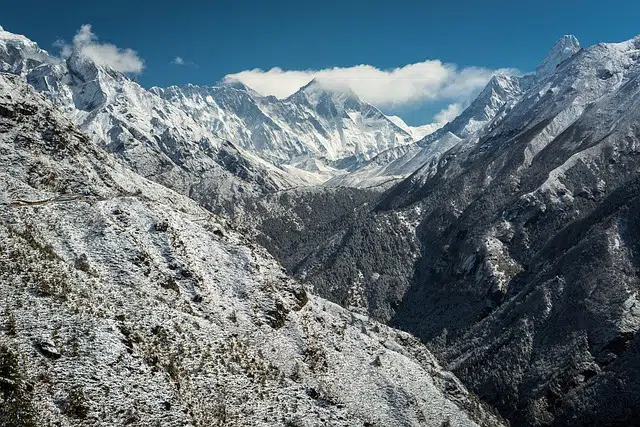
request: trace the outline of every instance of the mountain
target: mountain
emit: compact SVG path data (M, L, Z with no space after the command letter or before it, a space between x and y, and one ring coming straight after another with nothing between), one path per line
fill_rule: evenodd
M371 186L371 182L388 181L386 175L378 181L369 169L341 181L347 174L369 164L378 154L393 150L404 153L416 141L440 128L441 123L412 128L397 117L389 117L348 90L339 90L314 80L286 99L262 96L240 82L230 82L215 86L175 86L146 90L123 74L97 65L76 52L64 59L51 56L25 37L2 31L0 35L0 66L3 70L22 75L38 90L46 94L65 110L70 118L98 144L113 152L143 175L207 203L213 208L231 211L248 194L258 195L302 185L318 185L329 181L331 185L356 185ZM388 169L408 174L407 169L396 165ZM210 194L218 194L218 200L208 200ZM423 158L428 156L423 153L411 162ZM231 165L242 165L239 170Z
M496 74L489 82L476 99L457 117L443 126L435 125L433 131L423 138L412 144L391 148L382 152L367 162L363 162L349 174L337 176L326 183L330 186L372 187L388 187L409 176L425 165L435 165L443 154L464 139L468 139L470 143L474 143L476 135L495 120L499 120L512 105L519 100L533 79L533 76L516 77Z
M537 426L636 425L640 409L640 390L637 386L640 367L638 292L638 180L640 144L639 131L640 38L579 49L573 37L564 37L515 98L501 107L490 122L389 190L373 207L362 204L357 213L341 220L331 241L316 240L317 247L293 271L345 306L356 304L376 317L419 336L473 391L496 406L514 425Z
M634 307L637 280L628 273L636 268L634 222L637 161L637 115L631 106L638 102L638 38L624 43L596 45L580 51L559 65L554 74L542 77L495 129L484 136L474 149L452 153L436 178L408 182L387 200L388 206L405 206L415 201L426 207L437 200L439 204L426 210L421 230L425 254L418 266L414 288L406 297L407 304L394 321L414 331L421 330L427 340L447 329L447 348L444 353L451 366L478 392L500 406L504 412L511 412L514 423L533 424L538 420L559 425L628 424L638 412L637 391L631 389L621 401L615 384L633 382L638 370L635 337L638 325ZM494 368L482 373L471 366L478 363ZM497 380L501 367L510 366L507 376ZM455 319L443 316L444 310L457 312ZM431 307L427 312L417 307Z
M572 35L565 35L557 42L544 60L536 67L536 78L541 79L545 78L555 73L557 67L563 62L572 56L580 50L580 44L577 38Z
M439 138L423 147L415 143L387 150L362 165L350 173L337 176L328 181L325 185L334 187L387 188L412 174L427 164L435 165L441 156L463 140L456 135L448 131L447 133L439 133Z
M536 80L540 80L553 73L560 64L580 50L579 41L573 36L569 35L560 39L554 46L548 55L538 66L535 75L516 76L494 75L479 95L460 115L443 126L438 124L421 127L424 132L415 144L392 148L383 152L369 161L362 164L349 175L337 176L326 184L333 186L352 186L367 187L388 186L414 173L424 165L437 163L441 155L458 143L458 139L469 139L468 143L473 144L477 142L476 135L483 133L485 127L495 125L520 99ZM420 135L420 131L414 131L414 135Z
M34 68L43 63L56 63L60 61L55 58L51 57L47 52L39 48L37 44L24 36L10 33L6 31L0 25L0 56L4 59L0 63L0 71L5 72L9 72L14 74L25 75Z
M422 127L425 132L414 144L392 148L383 152L369 161L362 164L350 174L336 177L327 182L329 186L387 187L409 176L425 165L435 165L443 154L463 139L468 139L468 144L475 144L477 140L476 135L483 133L485 127L495 125L520 99L536 80L540 80L553 73L557 66L580 50L579 41L573 36L569 35L559 39L547 56L538 66L535 75L516 76L500 75L494 76L474 101L458 116L449 123L443 125L435 124ZM414 131L414 135L420 135L420 131Z
M483 405L414 338L307 293L264 250L192 200L137 174L113 154L95 145L53 102L27 84L23 76L0 72L0 283L4 291L0 294L0 424L16 426L57 425L318 426L423 425L496 426L504 425Z
M495 75L491 79L483 90L473 102L457 117L438 131L424 138L419 144L426 145L440 138L442 134L451 133L461 138L466 138L481 130L510 108L512 104L518 101L525 91L529 88L532 76L517 77L504 75Z
M374 106L363 101L352 91L331 89L314 80L287 98L263 97L238 82L209 87L188 85L182 87L154 88L150 90L174 104L221 139L226 139L274 164L283 166L288 170L296 168L309 172L317 172L316 167L308 168L309 161L321 161L325 166L325 180L341 173L339 169L345 169L355 162L369 159L384 150L413 142L415 135L421 132L386 116Z
M422 139L426 136L434 132L443 127L445 123L432 123L419 126L410 126L405 123L403 119L397 116L388 116L386 117L396 125L411 135L416 142Z
M206 203L210 208L232 210L238 199L248 194L262 194L300 184L300 180L230 142L219 139L177 107L148 91L122 73L97 65L76 51L63 60L47 54L26 38L2 31L0 35L0 66L2 70L22 75L37 90L47 95L94 143L112 153L142 175Z

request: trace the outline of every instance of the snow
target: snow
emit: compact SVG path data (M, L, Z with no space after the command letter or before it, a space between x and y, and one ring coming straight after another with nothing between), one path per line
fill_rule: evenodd
M444 134L438 139L423 147L413 144L402 148L402 152L398 149L389 151L378 156L351 173L336 177L327 182L327 186L349 186L365 188L387 186L405 178L426 165L434 165L442 154L462 141L462 139L449 132Z
M563 203L563 198L571 198L572 194L563 183L565 175L577 165L594 167L606 150L616 150L615 128L623 128L625 123L632 123L638 118L633 105L640 96L636 83L640 72L637 62L638 40L634 39L626 42L602 44L583 49L563 62L561 69L541 80L515 106L503 125L514 127L517 123L530 122L529 129L547 119L549 123L542 127L526 146L521 170L529 167L537 155L569 128L589 127L593 131L591 135L578 135L563 144L574 153L550 171L547 178L529 197L546 194L552 203ZM588 138L599 142L594 144L587 144L583 149L577 150ZM531 118L531 110L536 112L535 118ZM568 44L575 47L574 43Z
M558 66L580 50L580 45L578 39L572 35L565 35L556 43L548 55L538 66L536 70L536 79L542 79L555 73Z
M290 97L281 100L255 95L248 89L230 85L208 87L188 85L183 87L155 88L151 91L170 101L222 139L227 139L279 166L294 166L294 162L300 164L302 158L327 162L335 162L353 156L368 159L376 154L389 148L410 143L415 140L415 135L388 118L376 108L360 100L354 93L330 91L312 82ZM315 180L321 179L324 175L318 175Z
M329 186L351 186L365 188L387 188L401 180L422 169L420 173L421 179L426 179L435 173L439 159L446 152L461 143L468 147L475 145L479 140L478 136L492 129L523 96L531 84L531 76L519 77L496 75L489 82L477 98L457 118L443 126L437 125L423 138L415 143L387 149L348 174L333 178L325 184ZM401 127L399 119L389 118Z
M571 106L561 112L547 125L528 143L524 153L524 162L522 167L529 167L534 157L541 151L552 141L572 124L581 116L584 110L584 105L574 105L576 106Z
M400 128L404 130L411 135L412 135L415 141L418 141L422 139L426 136L431 134L441 128L446 124L444 123L432 123L419 126L410 126L403 121L401 117L395 116L387 116L387 118Z
M25 75L34 87L51 97L96 144L115 151L140 173L186 194L194 191L193 186L226 191L222 198L233 199L242 187L248 193L259 193L265 190L278 190L304 185L387 186L407 176L432 159L423 152L407 168L391 167L392 173L382 169L378 176L369 164L373 159L379 165L382 158L400 157L408 151L418 151L413 145L425 137L435 140L449 133L464 138L478 131L495 116L506 101L518 93L518 79L497 75L475 103L441 132L442 124L430 124L418 127L409 126L396 116L388 117L375 107L361 100L351 91L332 90L313 81L285 100L262 96L241 83L235 82L210 87L190 85L146 90L121 74L97 66L76 53L63 62L47 54L26 38L6 33L5 38L21 39L20 59L5 55L1 63L5 70ZM249 183L242 182L217 165L216 153L224 141L230 141L235 147L234 152L245 160L250 160L255 173L248 178ZM201 171L205 173L204 186L193 176ZM345 179L346 172L362 168L366 169ZM155 152L154 161L149 161L148 150ZM203 155L202 146L211 154ZM167 157L173 165L167 169ZM257 184L267 179L268 185ZM399 154L387 155L396 149Z

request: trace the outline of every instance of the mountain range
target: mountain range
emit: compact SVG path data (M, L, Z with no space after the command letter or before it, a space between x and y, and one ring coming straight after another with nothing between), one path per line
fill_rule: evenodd
M638 215L640 38L582 48L572 35L560 39L531 75L495 75L475 100L452 122L413 128L347 91L336 91L314 80L286 99L260 95L242 83L145 89L125 75L96 64L76 51L63 59L46 53L28 38L0 30L0 235L0 278L4 325L0 331L0 422L9 425L340 425L349 426L426 425L541 426L634 425L640 417L640 339Z

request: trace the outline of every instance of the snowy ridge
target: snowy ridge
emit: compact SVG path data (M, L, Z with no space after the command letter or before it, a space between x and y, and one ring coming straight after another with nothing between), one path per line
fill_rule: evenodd
M405 178L426 165L434 165L444 153L462 141L458 136L448 132L432 143L423 148L416 144L412 144L401 149L389 150L379 155L353 172L332 179L325 185L332 186L344 186L364 188L371 187L387 187Z
M572 35L565 35L556 43L546 58L540 63L536 69L536 78L541 79L546 77L555 73L558 66L563 62L568 59L580 50L580 44L576 37Z
M347 173L369 164L378 154L397 149L397 154L382 156L376 163L387 157L398 157L407 150L412 154L403 163L414 165L417 159L433 160L429 153L442 153L450 139L445 139L439 148L434 148L435 140L449 132L461 138L467 137L485 125L509 99L517 96L519 79L497 75L476 101L459 118L443 127L438 123L412 128L397 117L388 117L375 107L361 100L353 92L332 90L314 80L286 99L262 96L241 83L232 82L213 87L192 85L146 90L120 73L100 67L76 53L63 61L48 55L25 37L2 32L4 51L0 49L0 64L4 70L23 75L35 88L51 97L81 129L90 135L93 141L115 153L141 174L198 199L207 198L205 193L215 191L220 199L215 204L229 204L241 194L256 194L304 185L317 185L327 182L331 185L373 186L377 182L392 182L414 171L393 167L389 169L402 174L392 176L380 169L380 180L371 168L347 178ZM233 155L241 156L232 163L244 164L243 171L229 170L228 154L222 141L228 141L234 146ZM426 136L419 145L431 147L415 157L416 147L406 148Z
M0 26L0 57L8 59L0 62L0 71L23 75L27 73L35 66L43 62L48 62L55 63L60 61L49 56L47 52L39 48L37 44L24 36L15 34L5 31Z
M499 119L521 98L531 83L533 76L518 77L495 75L475 100L457 117L449 123L438 127L416 143L386 150L367 162L362 162L349 174L336 177L327 182L328 186L381 187L386 188L409 176L423 167L433 173L435 166L442 155L459 143L472 144L478 140L477 136Z
M403 121L400 117L396 116L387 116L387 118L393 122L397 126L404 130L411 135L412 135L415 141L418 141L429 135L433 133L445 125L445 123L435 123L427 124L419 126L410 126Z
M274 163L304 169L308 160L319 160L329 164L351 157L367 159L384 150L413 142L416 134L427 130L415 131L390 119L373 106L360 100L355 93L332 91L313 81L289 97L280 101L274 97L263 97L238 82L209 87L188 85L183 87L152 88L151 91L172 102L220 138L230 140Z
M500 122L520 101L530 90L534 91L534 82L553 76L557 67L580 50L579 42L574 36L568 35L559 40L538 67L535 75L518 76L498 75L494 76L478 96L460 115L450 122L433 130L415 144L424 148L420 150L416 147L407 148L403 147L388 150L364 165L350 176L337 177L328 182L328 185L370 187L383 183L387 186L409 176L424 166L423 179L434 174L434 167L445 152L464 141L464 147L470 147L479 141L480 137L488 132ZM559 132L558 125L550 132Z

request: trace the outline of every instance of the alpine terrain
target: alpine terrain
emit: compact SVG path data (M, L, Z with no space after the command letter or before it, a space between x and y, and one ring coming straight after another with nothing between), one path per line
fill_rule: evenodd
M232 228L228 221L202 208L198 203L133 171L130 161L95 143L65 115L83 123L79 111L61 109L57 91L36 92L20 72L20 65L4 64L10 72L0 73L0 158L2 182L0 269L2 320L0 339L0 424L10 426L73 425L189 425L200 426L255 425L344 426L395 425L503 425L502 420L446 371L417 339L307 293L266 251ZM29 45L25 39L4 33L5 61L14 59L15 49ZM147 142L151 159L161 155L162 137ZM33 72L48 72L51 64L40 64Z
M350 90L339 90L316 78L288 97L263 96L238 80L227 80L212 86L194 85L144 88L129 76L97 63L75 48L58 57L42 50L33 40L0 29L0 425L17 426L505 426L573 426L638 425L640 418L640 109L640 38L582 48L574 35L561 38L532 74L495 74L463 112L450 122L414 127L385 113Z

